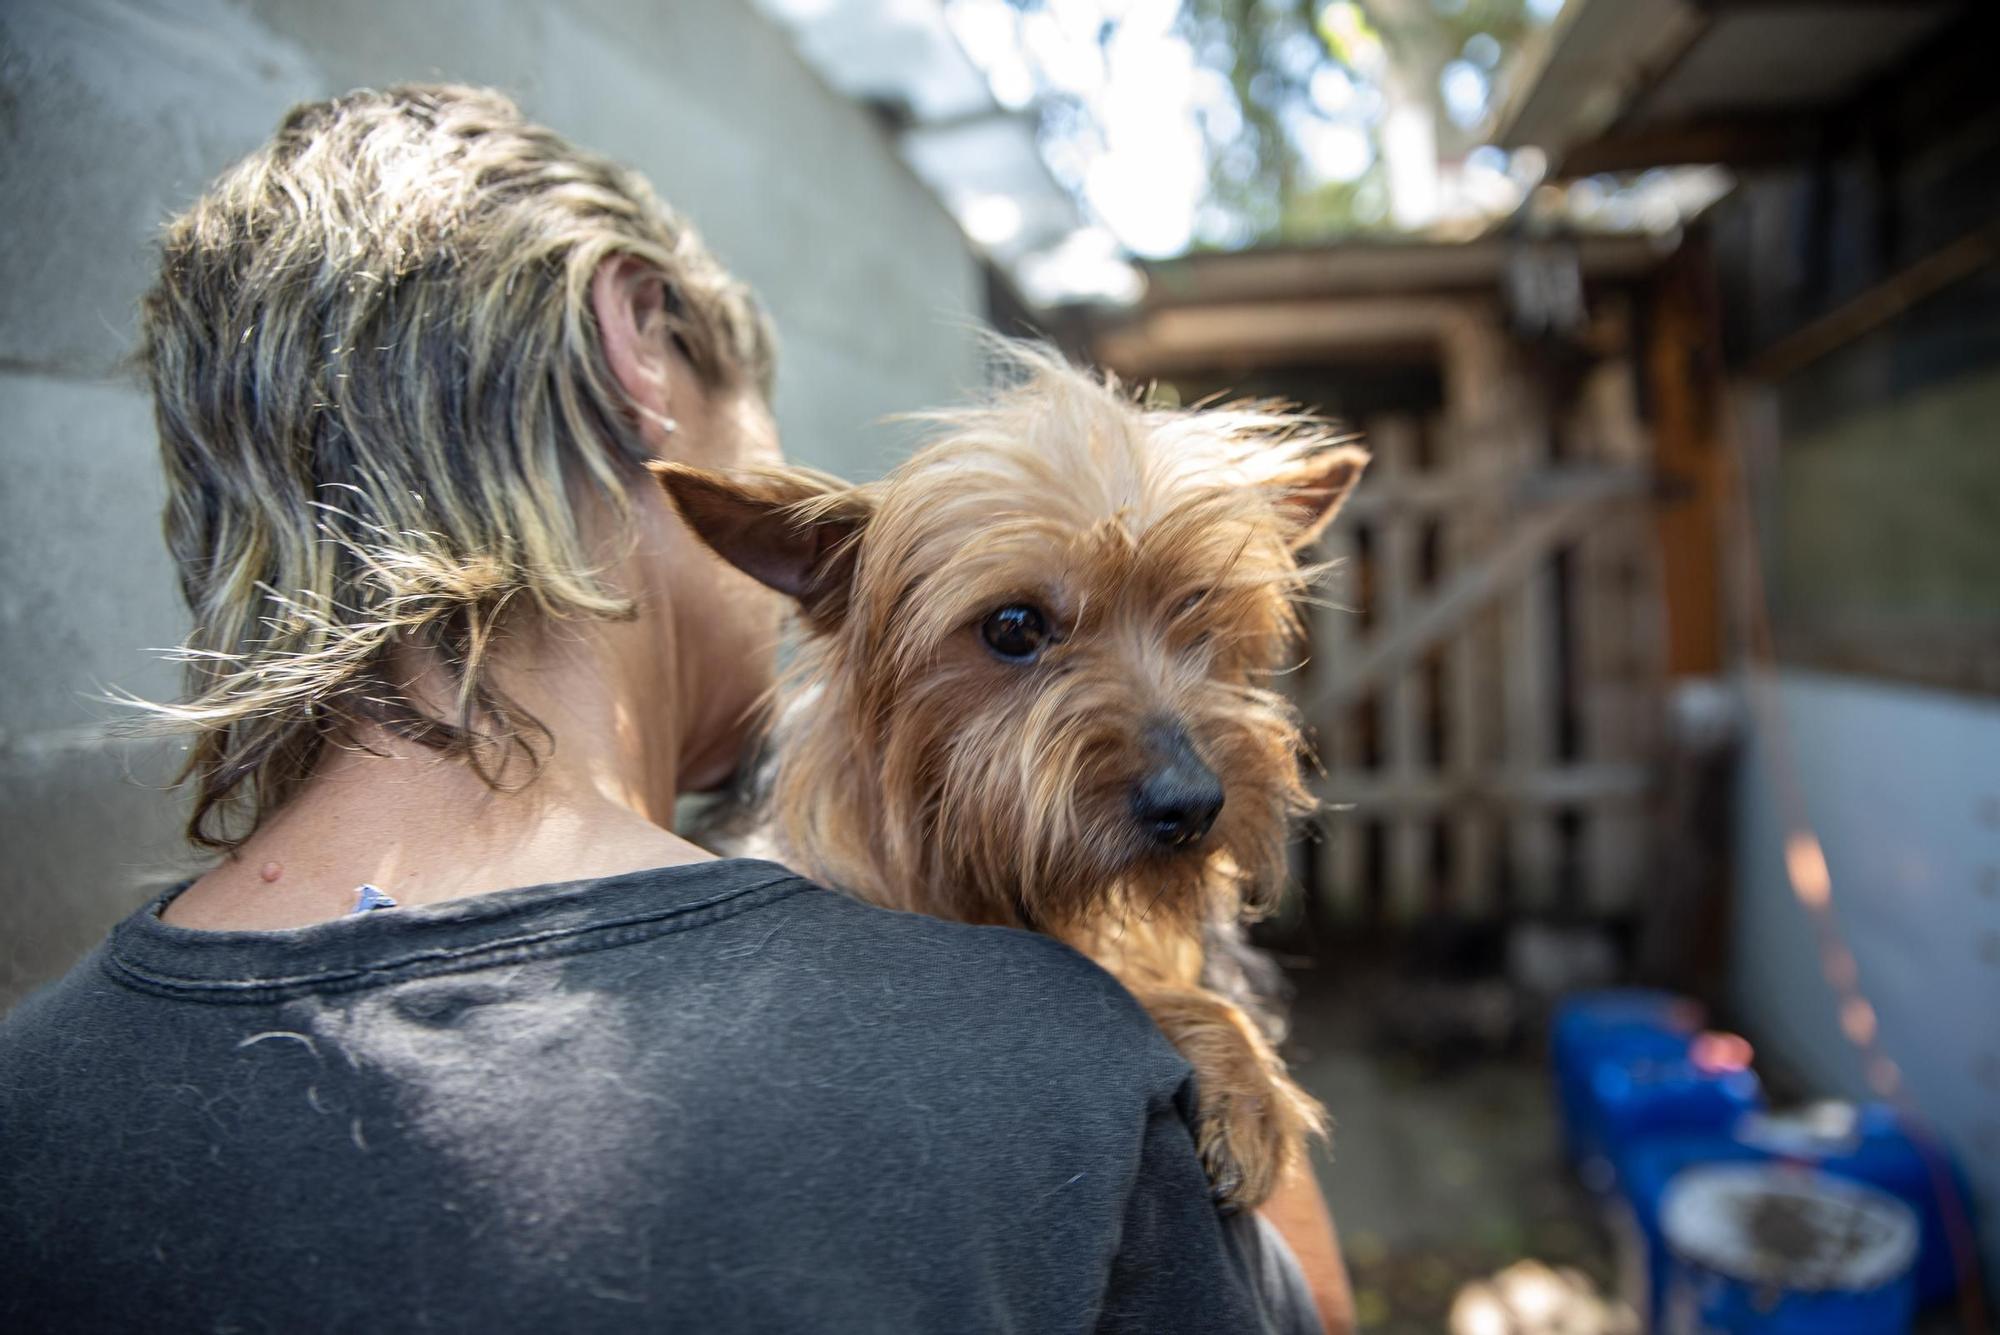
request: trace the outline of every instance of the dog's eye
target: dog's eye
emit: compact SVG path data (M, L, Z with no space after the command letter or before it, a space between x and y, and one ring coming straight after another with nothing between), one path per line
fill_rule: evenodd
M1194 615L1207 604L1213 591L1207 587L1186 595L1174 608L1168 626L1177 635L1185 637L1190 647L1206 646L1211 637L1210 629Z
M1028 662L1037 657L1049 639L1049 631L1045 616L1038 608L1024 604L1004 606L990 614L981 625L981 635L988 647L1002 659L1015 662Z

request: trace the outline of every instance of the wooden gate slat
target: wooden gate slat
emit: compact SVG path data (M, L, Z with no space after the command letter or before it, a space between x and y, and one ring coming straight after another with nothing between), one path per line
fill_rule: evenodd
M1365 907L1361 830L1341 791L1360 769L1361 747L1349 710L1310 713L1307 718L1317 733L1324 775L1319 785L1327 803L1320 824L1322 837L1314 856L1320 857L1322 892L1334 917L1352 920L1361 917ZM1321 581L1320 598L1324 605L1313 610L1315 681L1320 680L1346 661L1356 640L1355 625L1362 595L1354 526L1345 522L1334 525L1320 541L1321 556L1331 567Z
M1383 630L1404 626L1417 599L1417 520L1407 513L1389 513L1377 521L1375 546L1377 605ZM1427 906L1427 822L1413 812L1392 817L1388 830L1387 905L1391 919L1408 922L1422 915ZM1419 681L1415 671L1405 670L1391 675L1382 692L1383 770L1397 782L1416 780L1423 772ZM1376 420L1371 438L1374 457L1371 467L1389 487L1416 472L1418 422L1404 415L1387 415Z
M1517 591L1501 604L1501 631L1505 752L1508 765L1518 771L1539 770L1548 764L1553 753L1554 620L1556 615L1554 575L1548 551L1535 555ZM1516 810L1507 817L1509 858L1516 908L1540 910L1552 907L1557 875L1557 842L1553 817L1538 810ZM1547 426L1540 405L1524 385L1510 384L1509 402L1514 424L1507 450L1522 475L1530 475L1547 467Z
M1646 695L1656 684L1647 680L1643 665L1653 656L1655 635L1647 625L1660 613L1659 588L1648 572L1652 544L1644 506L1622 506L1578 542L1574 598L1579 663L1576 684L1580 717L1579 762L1588 765L1636 765L1649 751ZM1639 804L1623 803L1582 811L1583 908L1596 915L1621 915L1637 908L1647 862L1648 817ZM1616 358L1598 366L1583 386L1572 425L1570 456L1609 467L1641 467L1647 446L1634 395L1634 371L1629 359Z
M1474 615L1463 630L1445 648L1444 763L1447 771L1457 783L1472 785L1493 758L1492 736L1498 708L1490 665L1497 660L1492 618L1482 612ZM1467 917L1484 918L1494 910L1494 821L1488 806L1475 800L1458 803L1448 825L1451 908ZM1485 557L1496 529L1492 488L1472 488L1457 509L1446 513L1441 539L1441 584ZM1439 453L1447 478L1473 478L1491 469L1473 431L1452 431L1448 418L1441 428Z

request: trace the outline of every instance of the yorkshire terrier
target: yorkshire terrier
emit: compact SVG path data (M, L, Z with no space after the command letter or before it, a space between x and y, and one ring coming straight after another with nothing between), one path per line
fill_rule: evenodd
M1219 1199L1242 1209L1262 1203L1324 1125L1323 1109L1291 1080L1265 1032L1218 976L1239 963L1227 944L1245 916L1269 905L1283 880L1288 823L1312 806L1301 777L1302 739L1295 712L1267 683L1299 642L1299 605L1313 572L1299 558L1350 493L1369 457L1323 422L1263 403L1187 412L1146 406L1035 346L1001 346L1015 381L977 406L920 415L938 435L882 481L855 487L797 468L724 475L674 463L652 466L692 529L726 560L797 601L804 635L775 714L766 814L781 858L820 881L882 906L1049 933L1093 957L1132 991L1197 1072L1197 1145Z

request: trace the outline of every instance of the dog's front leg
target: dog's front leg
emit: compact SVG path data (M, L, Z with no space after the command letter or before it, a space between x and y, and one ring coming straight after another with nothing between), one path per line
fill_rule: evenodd
M1127 984L1194 1070L1197 1082L1197 1147L1219 1200L1236 1208L1256 1208L1269 1197L1286 1170L1304 1155L1310 1138L1324 1131L1324 1108L1294 1082L1250 1016L1229 1000L1200 987Z

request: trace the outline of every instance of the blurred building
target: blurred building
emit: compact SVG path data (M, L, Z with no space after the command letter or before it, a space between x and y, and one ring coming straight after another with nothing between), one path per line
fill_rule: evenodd
M1923 0L1894 3L1573 0L1499 134L1502 146L1536 144L1560 179L1700 162L1730 167L1740 182L1693 236L1683 322L1658 356L1682 361L1707 388L1691 421L1658 417L1662 451L1671 432L1744 483L1716 493L1731 602L1723 659L1752 709L1737 812L1727 996L1763 1053L1817 1088L1908 1099L1946 1135L1973 1175L1989 1275L2000 1267L2000 972L2000 434L2000 13L1992 5Z

